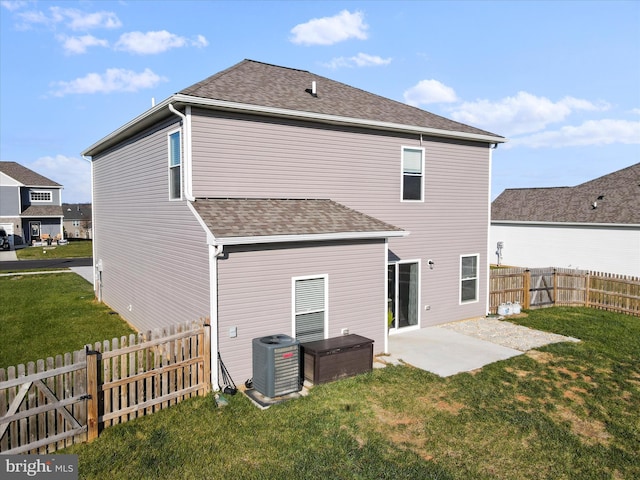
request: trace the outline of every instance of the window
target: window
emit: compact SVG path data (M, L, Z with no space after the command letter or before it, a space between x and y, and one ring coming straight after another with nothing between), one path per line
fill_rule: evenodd
M50 191L30 191L29 193L31 202L51 202L52 200L52 192Z
M80 225L80 220L73 220L72 222L72 226L77 227L81 226Z
M170 199L181 199L182 194L181 183L181 140L180 131L177 131L169 134L169 195Z
M294 326L295 338L302 342L321 340L325 339L325 327L327 320L327 303L326 299L327 293L327 276L320 276L309 278L293 278L294 290L294 298L293 302L294 316Z
M478 301L478 261L479 255L461 256L461 271L460 276L461 280L460 291L460 302L463 303Z
M403 147L402 152L402 201L423 201L423 186L424 154L424 149L420 148L413 148Z

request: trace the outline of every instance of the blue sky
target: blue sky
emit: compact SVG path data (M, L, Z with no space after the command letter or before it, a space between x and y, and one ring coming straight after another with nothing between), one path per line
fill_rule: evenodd
M273 64L302 69L508 137L510 141L494 151L492 190L493 199L506 188L571 186L640 162L640 1L441 2L431 1L285 1L116 1L0 1L0 161L16 161L64 185L63 202L90 202L90 166L80 152L149 108L153 97L158 101L246 58Z

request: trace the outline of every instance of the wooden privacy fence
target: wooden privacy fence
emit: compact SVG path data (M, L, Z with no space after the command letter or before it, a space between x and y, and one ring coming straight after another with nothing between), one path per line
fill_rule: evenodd
M102 342L78 351L18 366L0 370L0 453L49 453L75 443L94 440L103 428L155 412L193 396L204 395L211 390L210 377L210 326L202 323L194 323Z
M580 270L556 268L537 269L515 268L501 268L490 270L490 313L496 313L500 303L519 303L525 310L555 305L562 306L584 306L637 316L640 316L640 278Z

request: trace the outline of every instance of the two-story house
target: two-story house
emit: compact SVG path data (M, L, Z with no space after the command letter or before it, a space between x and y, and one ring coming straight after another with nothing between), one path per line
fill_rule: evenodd
M12 245L29 244L35 241L40 241L44 238L62 238L63 232L63 216L61 204L63 186L15 162L0 162L0 227L6 231Z
M65 236L67 238L84 239L92 239L92 208L91 204L84 203L78 204L65 204L62 205L64 217L63 224Z
M281 333L307 341L354 333L373 339L375 353L388 351L388 336L446 322L485 315L488 310L488 241L491 152L505 138L305 71L245 60L167 98L82 152L92 158L95 281L96 295L142 331L192 319L209 318L213 330L212 359L219 353L233 378L244 380L252 377L252 338Z

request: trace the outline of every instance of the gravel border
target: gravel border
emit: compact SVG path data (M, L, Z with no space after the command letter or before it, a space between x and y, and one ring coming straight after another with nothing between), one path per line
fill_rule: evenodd
M440 325L438 327L455 331L459 333L477 338L510 348L524 352L536 348L553 343L568 342L581 342L576 338L545 332L514 324L508 321L503 320L504 316L496 318L485 318L461 321Z

